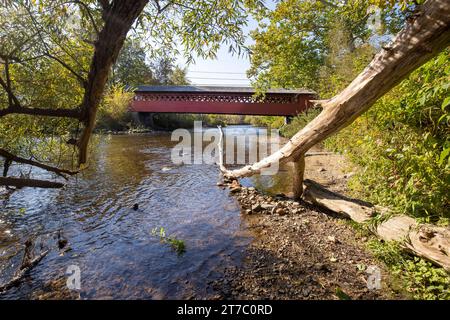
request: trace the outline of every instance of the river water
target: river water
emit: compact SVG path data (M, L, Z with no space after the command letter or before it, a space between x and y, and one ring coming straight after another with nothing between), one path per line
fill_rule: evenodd
M246 216L241 214L237 201L224 189L217 186L220 176L217 166L212 164L173 165L171 161L171 150L178 142L171 141L170 133L151 133L143 135L111 135L99 137L91 156L89 167L77 176L70 179L64 189L58 190L24 188L3 199L0 209L0 284L8 281L20 265L23 253L23 245L27 239L32 238L36 245L35 252L49 248L50 253L24 278L20 285L0 294L0 299L35 298L40 291L53 281L62 278L65 285L67 267L73 265L79 267L81 288L78 292L81 299L158 299L200 297L208 297L215 294L208 283L220 277L224 267L241 264L245 247L251 242L253 234L246 228ZM287 190L284 172L274 177L267 176L242 180L243 184L256 186L269 193L278 193ZM165 228L166 235L184 240L186 252L180 255L151 232L152 228ZM225 129L225 135L242 135L249 132L249 126L233 126ZM70 251L62 253L57 246L57 234L67 240ZM264 129L256 129L254 134L261 134ZM138 210L132 210L135 203L139 206Z

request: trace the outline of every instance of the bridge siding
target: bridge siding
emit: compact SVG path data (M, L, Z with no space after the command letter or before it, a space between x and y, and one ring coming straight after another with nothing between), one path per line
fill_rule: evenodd
M284 116L292 116L302 112L312 105L304 100L297 104L261 103L240 103L218 102L198 102L166 101L133 101L131 108L131 111L139 112L162 113L186 113L209 114L225 114L248 115L261 115Z
M135 91L135 99L131 102L130 110L136 112L159 113L183 113L216 114L256 115L287 116L293 116L304 111L312 106L311 100L315 98L315 93L306 91L283 90L279 89L273 92L267 92L263 101L254 101L253 96L252 88L237 88L226 92L218 88L216 92L212 87L167 87L149 87L144 90L143 89ZM199 91L193 92L193 88Z

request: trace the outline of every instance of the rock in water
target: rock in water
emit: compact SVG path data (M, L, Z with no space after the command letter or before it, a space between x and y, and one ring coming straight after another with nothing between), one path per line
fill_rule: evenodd
M139 208L139 206L136 202L133 206L133 210L137 211Z
M66 246L68 242L68 240L64 239L59 239L58 242L58 248L60 249L62 249Z

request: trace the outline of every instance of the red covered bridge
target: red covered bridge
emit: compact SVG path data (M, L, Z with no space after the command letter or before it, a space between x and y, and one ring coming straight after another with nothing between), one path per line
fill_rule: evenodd
M206 86L140 86L135 92L135 96L130 107L131 111L142 113L182 113L215 114L256 115L286 116L287 117L294 116L312 106L311 100L315 98L315 93L307 90L296 90L276 89L268 90L263 98L254 98L255 90L250 87L228 87Z

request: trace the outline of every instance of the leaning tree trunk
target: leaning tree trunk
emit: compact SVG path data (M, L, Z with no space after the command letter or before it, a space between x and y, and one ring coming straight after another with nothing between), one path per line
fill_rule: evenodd
M236 170L221 170L229 178L239 178L260 173L262 169L269 167L274 163L284 163L298 158L314 145L332 135L348 125L369 108L380 98L405 78L413 71L432 58L450 44L450 0L428 0L420 9L416 15L414 21L408 22L406 26L396 37L390 45L377 54L365 70L344 90L332 99L318 102L324 109L317 117L290 139L288 143L278 151L256 163Z
M117 58L125 40L127 34L133 24L148 2L148 0L133 0L129 1L115 1L109 6L104 7L104 16L105 24L95 45L95 50L91 65L82 105L83 111L83 121L85 126L81 136L77 143L79 150L79 164L86 163L89 140L95 126L95 121L97 112L111 68Z

